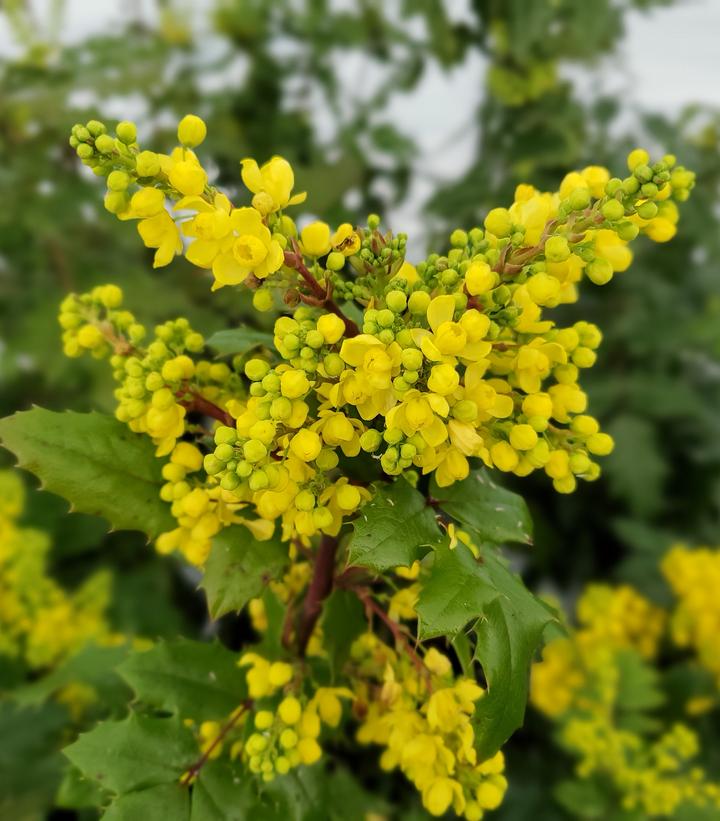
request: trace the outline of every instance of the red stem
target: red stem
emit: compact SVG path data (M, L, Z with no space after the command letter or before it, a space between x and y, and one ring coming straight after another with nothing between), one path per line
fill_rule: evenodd
M410 643L402 626L393 620L389 616L372 597L371 592L366 588L352 588L364 606L368 615L375 614L385 624L392 634L396 642L401 645L420 674L425 678L428 689L431 689L430 673L417 653Z
M235 427L236 421L229 413L197 393L192 393L192 400L180 402L188 412L194 411L213 418L221 422L228 427Z
M190 784L210 758L212 753L252 705L252 700L246 700L243 704L238 707L231 717L221 729L218 735L209 746L198 760L190 767L181 780L181 785L186 786Z
M324 307L339 317L345 323L345 337L353 337L358 335L360 331L356 323L344 314L341 309L331 297L330 287L324 288L315 278L303 262L302 256L296 243L294 243L294 251L285 251L285 264L298 272L307 285L313 296L313 304Z
M304 601L297 633L298 656L303 657L312 634L322 611L322 606L325 600L332 590L335 566L335 559L339 544L335 537L324 535L320 543L315 560L313 575Z

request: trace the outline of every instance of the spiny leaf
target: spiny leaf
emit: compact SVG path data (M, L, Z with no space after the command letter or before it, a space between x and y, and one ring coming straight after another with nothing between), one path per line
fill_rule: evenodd
M480 616L489 602L498 595L498 590L488 582L486 571L474 558L468 548L462 544L458 544L455 549L450 549L447 543L437 549L429 578L422 586L416 607L419 620L419 638L425 639L440 635L451 635L459 632L472 620Z
M441 488L432 480L430 492L444 511L472 530L480 539L496 543L509 542L532 543L532 521L526 504L520 496L495 484L484 469L474 471L464 480L447 487Z
M87 776L118 795L164 784L174 784L187 769L198 758L198 749L194 736L179 718L154 718L132 714L121 722L103 722L87 733L83 734L71 745L64 750L65 755Z
M0 421L0 442L17 456L19 465L38 476L44 487L68 500L76 511L105 517L115 529L141 530L153 537L175 526L168 505L158 497L162 484L161 463L154 455L154 447L149 439L134 433L113 417L97 413L55 412L36 407L31 410L17 413Z
M132 654L119 666L118 671L142 701L175 713L181 717L191 717L198 720L222 719L231 713L246 696L245 677L237 665L237 655L219 645L180 639L176 641L159 643L149 650Z
M113 802L102 817L103 821L139 821L139 819L168 819L168 821L188 821L190 810L189 794L188 789L179 784L163 784L151 788L129 793L122 796Z
M222 531L213 541L212 548L205 567L205 572L201 585L207 595L210 614L215 619L227 613L241 610L251 598L259 596L267 584L279 576L288 562L287 546L275 537L267 541L257 541L244 526L233 526Z
M403 479L398 479L388 487L378 487L375 497L361 509L360 516L354 523L354 533L350 545L348 562L381 571L395 566L408 566L425 554L428 548L439 542L441 534L433 512L422 495Z
M476 643L475 657L482 666L488 688L486 696L477 704L473 719L476 730L476 745L480 761L492 756L522 724L527 701L530 665L541 640L545 627L554 617L550 609L540 602L492 550L485 550L482 559L488 582L496 588L499 595L486 606L483 616L475 625Z

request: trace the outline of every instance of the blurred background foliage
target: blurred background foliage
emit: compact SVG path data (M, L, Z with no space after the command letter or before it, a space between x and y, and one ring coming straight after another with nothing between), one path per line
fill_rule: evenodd
M64 3L5 0L0 13L15 46L0 58L0 404L0 416L36 403L50 408L112 409L112 393L103 369L61 356L56 308L64 293L111 281L124 287L129 308L150 322L185 314L204 334L254 319L248 300L227 288L211 298L207 279L182 260L159 272L131 229L103 211L100 188L66 143L71 125L94 117L138 119L143 142L161 150L171 145L176 119L191 110L209 123L203 157L211 157L219 186L238 190L240 157L286 155L298 172L298 189L313 186L307 212L331 222L361 220L372 210L386 216L408 204L414 175L428 175L433 193L422 203L411 203L422 220L413 248L444 246L450 229L478 225L489 208L509 202L519 181L551 190L568 170L597 162L622 171L627 151L640 144L675 154L697 173L698 185L684 210L678 237L667 245L642 244L631 269L602 290L585 283L580 307L564 306L561 320L591 319L605 332L600 359L585 381L593 412L617 439L601 480L569 497L559 496L542 480L515 483L532 505L537 540L530 556L519 556L531 586L558 593L568 602L588 579L628 580L661 604L669 594L657 569L659 557L673 541L720 543L720 246L720 116L697 105L675 117L655 110L629 113L624 101L582 91L567 79L576 65L591 79L618 49L628 11L667 4L661 0L553 0L468 0L460 22L443 0L356 0L215 0L200 4L157 0L141 15L128 3L126 23L76 41L67 40ZM113 570L113 593L108 615L114 629L133 636L206 635L210 627L193 579L172 560L158 557L135 534L106 534L102 521L66 512L66 504L46 493L32 493L24 519L52 539L51 570L69 590L101 566ZM31 708L37 737L22 742L45 750L88 720L44 699L55 691L61 670L7 672L0 665L0 739L0 775L15 786L0 797L0 818L46 818L62 775L57 761L13 781L8 773L24 756L11 752ZM418 162L418 144L394 115L397 94L415 90L432 67L448 72L470 65L454 93L470 114L474 155L466 171L440 183ZM553 767L566 776L570 763L547 751L549 728L534 717L509 747L511 790L499 818L572 818L543 800ZM76 674L94 681L107 673L108 655L99 654ZM76 807L78 787L65 775L65 803ZM231 643L239 630L236 624L219 626ZM107 708L125 703L123 692ZM358 72L339 69L348 60Z

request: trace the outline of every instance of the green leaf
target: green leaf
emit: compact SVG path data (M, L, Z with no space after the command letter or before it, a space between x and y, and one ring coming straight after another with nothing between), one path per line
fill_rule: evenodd
M388 487L378 487L375 497L361 509L359 518L354 522L354 533L350 543L348 563L368 567L379 571L398 566L408 566L425 554L425 549L438 543L441 535L433 512L422 495L403 479L398 479Z
M486 696L478 702L473 719L476 730L476 744L479 759L483 760L495 754L515 730L522 725L528 694L530 664L539 645L546 625L554 618L552 612L531 593L520 580L493 551L488 550L483 553L483 564L489 581L500 593L485 609L483 617L475 624L476 642L475 657L482 666L488 689Z
M439 488L433 479L430 492L445 512L472 530L480 539L496 543L511 542L532 543L532 522L529 511L522 497L495 484L484 469L471 471L467 479L444 488Z
M164 784L124 795L114 801L102 817L103 821L137 821L141 819L161 819L165 818L169 821L186 821L190 818L189 790L179 784Z
M273 349L273 334L251 328L242 326L237 328L218 331L207 340L206 344L215 350L220 355L229 355L245 353L255 347L262 346Z
M447 543L437 548L429 579L422 585L416 608L419 619L419 638L426 639L440 635L452 635L459 632L472 620L480 616L489 602L497 596L498 592L489 582L483 566L477 562L468 548L461 543L451 550Z
M87 733L83 734L63 752L85 775L115 793L122 794L136 790L142 790L164 784L174 784L198 757L197 743L189 729L185 727L179 718L154 718L132 714L121 722L103 722Z
M233 526L222 531L213 541L212 548L205 567L205 573L200 586L206 591L211 617L216 619L227 613L241 610L250 599L261 595L266 585L280 575L288 562L287 547L277 537L261 542L255 539L247 528L240 526Z
M219 760L207 763L201 771L192 790L191 821L242 821L254 817L251 812L259 801L253 781L246 772L237 773L227 761Z
M367 630L367 623L363 606L355 594L350 591L336 589L328 598L323 609L323 646L328 653L331 666L336 675L340 672L349 657L350 648L354 640L362 633Z
M183 718L188 717L201 721L226 718L246 697L245 677L237 665L237 655L217 643L204 643L183 639L170 642L160 642L148 651L132 653L117 670L133 689L141 701L174 713Z
M37 708L19 708L6 701L0 703L0 818L20 821L26 819L38 820L45 817L53 802L54 795L62 775L63 758L58 751L69 722L68 712L58 704L49 703Z
M94 413L87 414L72 412L58 413L37 407L0 420L0 442L17 456L19 465L38 476L45 488L67 499L76 511L105 517L115 529L141 530L152 537L175 526L169 507L158 496L162 484L161 463L154 455L154 448L150 439L133 433L123 424L110 416Z

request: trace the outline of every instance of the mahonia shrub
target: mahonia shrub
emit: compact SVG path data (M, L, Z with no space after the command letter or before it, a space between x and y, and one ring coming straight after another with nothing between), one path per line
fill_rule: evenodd
M557 725L556 742L577 759L576 778L557 785L555 796L571 813L581 815L589 808L608 817L623 811L641 818L714 817L720 812L720 783L709 778L699 760L702 753L701 733L692 724L717 706L719 608L717 598L720 550L676 545L664 557L660 567L675 597L669 608L657 607L629 585L589 584L577 602L577 627L544 646L542 661L532 666L531 703Z
M71 762L102 787L103 801L127 812L208 818L210 804L236 812L282 814L304 799L291 789L298 782L314 803L332 801L317 773L329 772L324 750L331 751L336 779L349 738L376 751L380 769L400 772L416 789L427 813L477 819L500 805L507 788L501 747L523 720L530 663L557 614L528 591L501 555L502 542L531 542L531 521L521 498L496 484L489 470L524 476L541 470L559 493L573 493L579 480L594 481L614 443L588 411L579 373L596 362L602 332L586 320L564 328L548 317L554 307L577 300L582 279L603 286L632 263L630 243L641 234L658 243L671 239L694 176L668 155L655 163L642 148L630 153L624 179L596 165L568 174L554 193L519 185L512 205L490 210L482 227L452 232L449 249L413 264L405 258L406 236L383 230L374 214L361 226L313 221L298 229L288 210L306 200L286 159L242 159L240 176L250 195L221 193L194 151L207 136L204 121L190 114L178 124L178 146L168 156L140 147L134 123L120 122L113 136L99 120L73 127L70 143L84 163L108 184L104 206L119 219L133 222L157 269L181 255L206 274L213 288L249 288L257 312L278 312L272 333L232 327L207 339L182 316L151 329L123 305L122 288L112 283L64 299L59 316L65 353L108 361L115 383L116 417L30 410L0 422L0 436L24 465L81 510L106 516L116 527L144 529L162 554L178 554L199 572L213 619L246 609L258 638L235 654L217 645L167 642L133 656L119 669L137 695L127 719L102 724L66 749ZM138 748L155 764L147 768L133 753ZM371 795L367 811L381 807Z

